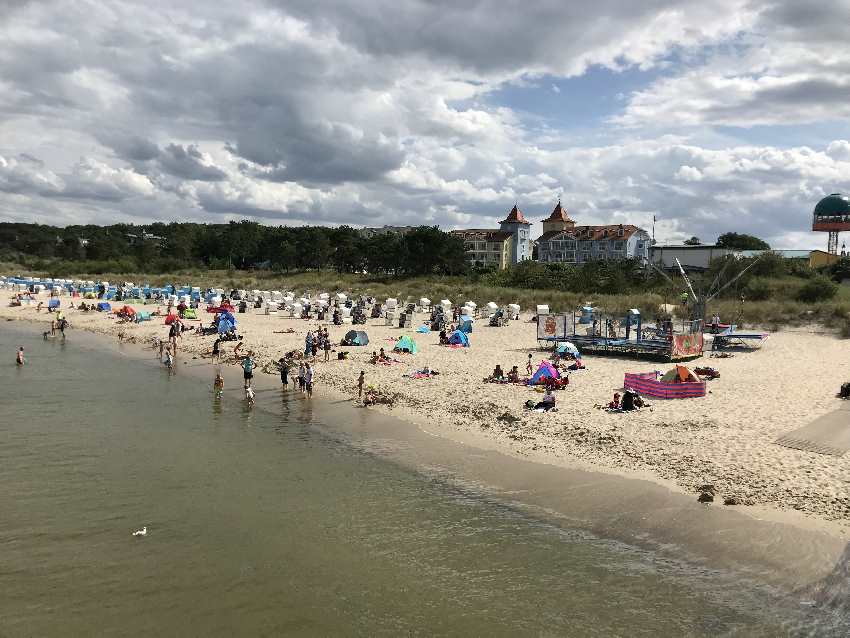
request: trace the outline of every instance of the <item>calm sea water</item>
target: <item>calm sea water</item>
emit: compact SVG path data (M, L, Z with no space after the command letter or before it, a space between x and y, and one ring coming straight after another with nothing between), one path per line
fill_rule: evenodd
M634 549L536 519L489 498L428 477L352 447L319 429L304 400L261 392L260 402L278 401L284 416L245 408L234 390L215 401L209 388L186 375L167 376L158 366L87 347L71 333L66 344L0 325L0 386L4 395L0 428L0 636L458 635L463 636L652 636L785 635L791 626L803 631L799 618L785 615L751 592L737 592L726 582L694 587L687 571ZM19 370L12 362L18 344L25 345L30 363ZM132 530L148 526L146 538L132 538Z

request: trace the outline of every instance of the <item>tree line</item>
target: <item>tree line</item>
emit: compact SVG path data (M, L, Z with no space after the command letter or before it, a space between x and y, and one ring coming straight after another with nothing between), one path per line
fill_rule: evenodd
M441 274L462 274L466 269L462 240L435 227L421 226L404 233L385 233L370 235L348 226L333 227L307 226L302 227L268 226L245 220L226 224L156 223L145 225L119 224L107 226L86 225L59 227L38 224L0 223L0 250L7 261L52 263L67 262L75 269L88 272L98 272L98 268L84 268L97 263L111 272L166 272L182 268L199 267L214 269L272 269L280 272L331 269L343 273L366 272L398 276Z

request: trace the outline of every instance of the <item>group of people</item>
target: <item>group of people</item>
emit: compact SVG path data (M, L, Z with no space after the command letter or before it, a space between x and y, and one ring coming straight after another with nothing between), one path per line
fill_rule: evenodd
M305 337L305 342L304 357L310 357L315 361L320 351L324 351L324 359L326 362L330 360L330 355L333 345L330 339L327 328L319 328L315 331L308 331Z
M520 383L521 381L518 366L513 366L509 372L505 373L498 363L489 377L484 378L484 382L495 383Z
M617 392L615 392L612 401L605 406L605 410L618 412L622 411L625 412L652 407L637 393L630 390L625 390L622 396Z

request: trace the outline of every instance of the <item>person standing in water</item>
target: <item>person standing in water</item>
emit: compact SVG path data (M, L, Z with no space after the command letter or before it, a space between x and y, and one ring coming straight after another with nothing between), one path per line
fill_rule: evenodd
M243 369L244 385L245 388L250 388L252 383L253 371L255 367L255 363L253 357L253 352L249 351L242 364Z
M305 375L304 379L305 383L305 388L308 398L312 398L314 378L314 367L307 363L305 366Z
M305 366L303 361L299 363L298 376L298 386L299 390L303 392L305 389Z
M290 366L287 360L283 357L279 359L278 364L280 374L281 382L283 389L288 389L289 381L288 377L290 370Z
M223 394L224 386L224 379L219 370L216 375L213 388L216 398L221 398Z
M23 346L20 346L19 349L16 354L16 364L20 366L25 365L24 350Z

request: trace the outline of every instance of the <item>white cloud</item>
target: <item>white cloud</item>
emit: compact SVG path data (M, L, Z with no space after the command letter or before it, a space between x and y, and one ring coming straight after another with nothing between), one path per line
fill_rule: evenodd
M816 5L787 0L763 4L749 31L731 46L716 47L705 63L687 67L681 72L660 79L647 88L636 91L631 95L625 112L613 118L614 122L631 127L682 127L702 125L723 125L744 127L799 124L850 119L850 49L846 45L846 25L850 19L850 2L844 0Z
M335 3L333 8L311 1L216 3L85 1L25 3L0 18L0 213L7 218L66 223L122 220L218 220L246 216L277 223L493 225L515 201L536 221L548 214L558 196L579 222L630 221L648 225L657 214L661 236L710 238L728 230L771 235L772 241L805 228L804 220L819 195L848 187L849 142L817 140L789 148L698 143L706 128L717 124L747 125L846 117L847 59L842 30L832 27L845 3L801 13L788 1L755 11L750 0L653 0L643 3L513 2L456 3L419 0L368 0ZM595 131L582 144L558 131L558 121L532 127L521 113L491 100L506 83L535 87L548 103L564 78L580 75L594 64L622 71L663 67L661 79L617 102L625 109L616 120L632 128Z

